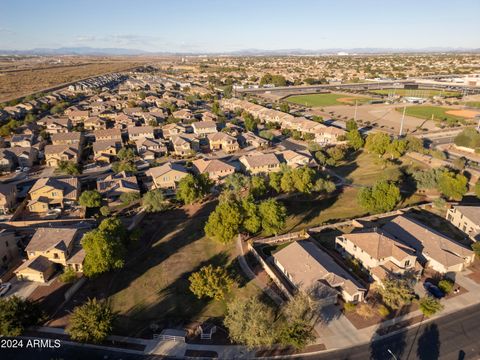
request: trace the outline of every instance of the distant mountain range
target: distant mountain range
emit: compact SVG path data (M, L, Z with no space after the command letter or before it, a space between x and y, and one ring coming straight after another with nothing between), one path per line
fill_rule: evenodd
M278 50L248 49L234 51L224 52L153 52L136 49L116 48L71 47L64 47L60 48L38 48L27 50L0 50L0 55L80 55L103 56L124 56L147 55L161 55L165 56L172 55L218 55L248 56L277 55L275 56L287 55L323 55L343 53L346 54L381 54L404 53L480 53L480 48L464 48L434 47L414 49L406 48L335 48L314 50L298 49L282 49Z

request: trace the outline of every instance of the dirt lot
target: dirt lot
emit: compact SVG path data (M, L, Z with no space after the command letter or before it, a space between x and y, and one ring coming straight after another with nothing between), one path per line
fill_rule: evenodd
M63 66L55 66L33 65L29 68L16 70L2 70L0 73L0 102L9 100L48 88L92 76L112 72L124 70L145 63L140 59L136 60L119 58L106 59L104 58L88 58L84 59L79 59L76 63Z

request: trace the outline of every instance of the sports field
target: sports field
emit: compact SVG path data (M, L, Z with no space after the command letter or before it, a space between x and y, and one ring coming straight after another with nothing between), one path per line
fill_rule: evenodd
M310 107L320 107L337 105L354 104L356 100L360 104L368 102L373 98L353 96L345 94L327 93L325 94L319 94L297 95L291 96L286 99L289 102Z
M456 123L465 121L465 117L454 115L448 113L456 109L434 106L410 106L406 108L406 115L428 120L445 121L451 124L456 124ZM403 112L403 107L395 108L399 112Z
M410 97L431 97L440 95L446 97L453 97L461 95L458 91L447 91L428 89L396 89L390 88L392 89L372 90L371 92L376 94L383 95L395 94L396 95Z

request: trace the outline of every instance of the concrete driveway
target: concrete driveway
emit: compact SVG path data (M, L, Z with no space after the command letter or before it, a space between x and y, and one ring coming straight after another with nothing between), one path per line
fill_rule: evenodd
M21 298L26 299L39 285L38 283L27 281L20 281L14 278L9 282L13 285L6 295L8 297L15 295Z

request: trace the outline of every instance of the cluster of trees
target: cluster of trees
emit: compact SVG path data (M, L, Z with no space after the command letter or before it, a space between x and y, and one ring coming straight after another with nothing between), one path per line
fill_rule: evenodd
M393 159L401 157L409 148L409 143L407 139L393 139L386 133L379 132L377 133L372 133L367 136L365 143L365 148L368 152L376 154L380 157L385 156Z
M284 205L274 199L263 200L257 204L251 194L241 199L225 196L210 215L204 229L206 235L222 243L227 243L231 241L235 235L242 231L254 234L262 230L267 235L277 234L284 227L286 216L286 209Z
M358 131L358 126L356 122L352 119L348 121L347 121L346 125L347 135L346 133L346 138L348 142L348 145L354 149L354 150L358 150L364 146L365 142L359 130Z
M476 149L480 149L480 134L476 129L472 128L467 128L464 130L455 137L454 142L457 146L467 147L469 148Z
M196 175L188 174L179 181L177 186L176 197L177 199L185 204L190 204L197 201L201 199L208 194L210 190L213 185L213 183L208 176L208 174L200 174Z
M165 210L168 208L169 204L164 195L162 189L154 189L156 190L151 190L145 193L142 198L142 205L146 212L152 213L156 212L160 212Z
M131 173L136 173L137 170L135 164L135 153L133 149L124 147L119 151L117 155L118 161L112 163L112 169L115 173L119 173L125 171Z
M380 180L371 187L364 187L358 192L357 199L359 205L370 212L380 213L393 210L401 199L400 190L394 183L384 180Z
M329 166L334 167L338 165L344 159L347 154L348 149L346 147L337 145L329 148L315 152L315 157L320 165L325 166Z
M102 202L102 197L100 193L96 190L86 190L80 195L79 200L79 204L82 206L89 208L96 208L101 206Z
M246 111L243 111L241 114L242 120L243 118L245 128L247 131L251 131L253 132L257 131L258 127L259 122L260 123L259 119L255 118L252 114Z
M269 173L269 186L278 193L284 192L285 193L299 192L307 194L314 192L325 192L330 193L334 191L336 187L332 181L320 178L318 173L314 169L307 167L300 167L295 169L285 166L278 172Z
M84 270L84 274L89 277L113 270L123 268L125 261L125 256L127 251L128 239L127 232L124 226L118 218L105 218L97 228L86 233L82 239L82 245L85 251Z
M14 337L19 336L23 333L25 329L31 326L36 325L40 322L43 317L43 314L37 304L29 300L24 300L16 296L13 296L8 298L0 298L0 334L4 336Z
M281 308L280 314L274 314L270 308L255 297L235 299L227 305L227 313L224 320L224 324L228 328L230 337L236 342L243 344L251 348L259 346L270 346L275 343L293 347L299 349L303 348L315 339L312 321L317 315L315 311L316 306L309 296L300 292Z
M286 86L287 82L284 76L280 75L273 75L269 73L265 73L260 80L260 84L261 86L269 84L272 84L276 86Z
M413 177L416 182L418 188L423 189L436 189L445 197L456 201L460 201L466 193L468 189L467 190L468 179L463 175L446 168L438 168L436 169L431 169L424 171L419 171L412 174Z

